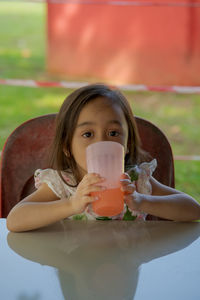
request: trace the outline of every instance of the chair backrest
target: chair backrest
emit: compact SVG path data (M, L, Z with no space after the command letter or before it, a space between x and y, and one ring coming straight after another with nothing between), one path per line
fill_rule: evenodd
M39 168L43 169L48 167L46 159L48 155L48 148L52 141L54 135L55 121L56 114L49 114L29 120L15 129L8 138L5 144L2 152L0 174L0 209L1 217L6 217L13 206L30 193L34 191L34 180L33 175L35 170ZM151 154L152 157L157 159L158 163L158 166L153 176L162 183L169 186L174 187L174 165L171 147L167 139L160 129L148 121L137 117L136 119L142 143L142 148Z

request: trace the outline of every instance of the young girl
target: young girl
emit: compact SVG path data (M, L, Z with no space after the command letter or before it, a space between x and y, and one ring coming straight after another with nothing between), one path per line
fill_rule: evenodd
M90 207L92 202L97 201L96 197L91 196L92 192L104 190L103 181L99 174L87 174L85 147L99 141L114 141L123 145L125 150L125 165L139 165L139 177L136 184L132 181L127 173L123 174L121 180L121 188L124 193L124 210L119 216L113 216L113 219L125 220L139 218L144 218L148 214L166 219L178 221L188 221L200 219L200 205L190 196L160 183L151 175L156 167L156 159L149 163L144 161L144 153L140 148L140 143L137 129L133 114L127 100L119 91L102 84L93 84L79 89L70 94L63 103L57 116L56 131L52 149L50 164L51 168L44 170L37 170L35 174L36 191L17 204L10 212L7 218L7 226L9 230L19 232L38 228L66 218L83 219L96 219Z

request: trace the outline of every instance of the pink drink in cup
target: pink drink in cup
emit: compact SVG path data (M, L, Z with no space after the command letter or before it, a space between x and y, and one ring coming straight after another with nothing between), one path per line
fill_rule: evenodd
M106 179L105 180L102 185L106 187L106 190L99 192L92 193L93 196L98 196L99 199L92 203L92 208L95 213L100 216L114 216L122 212L124 206L123 193L120 188L120 177L124 170L124 147L120 143L108 141L103 141L101 142L93 143L87 147L86 151L87 167L88 173L97 173Z

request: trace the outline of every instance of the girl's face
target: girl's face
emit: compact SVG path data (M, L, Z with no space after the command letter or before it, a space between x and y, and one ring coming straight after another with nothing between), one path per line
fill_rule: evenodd
M81 178L87 173L86 156L86 150L87 146L93 143L101 141L114 141L119 143L123 145L126 153L127 149L128 133L128 126L123 112L119 105L113 103L108 99L104 97L98 97L87 104L86 104L80 113L75 129L74 134L72 140L72 146L71 150L79 171Z

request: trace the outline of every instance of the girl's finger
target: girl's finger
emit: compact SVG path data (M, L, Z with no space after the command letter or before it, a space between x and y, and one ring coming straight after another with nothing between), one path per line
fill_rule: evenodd
M134 192L134 193L129 194L125 194L124 197L124 201L128 206L130 209L134 210L138 210L140 209L140 205L141 199L140 194L135 191Z
M121 175L121 179L129 179L130 181L130 177L128 173L124 173Z
M120 179L121 186L122 185L127 185L133 183L128 179Z
M84 204L87 205L98 200L98 197L96 196L84 196L83 199Z
M105 189L103 185L102 184L101 185L102 181L103 180L98 181L92 184L87 183L89 182L84 183L86 182L81 182L78 186L76 193L80 195L80 197L82 197L88 195L92 192L94 192L101 191Z
M128 207L132 208L132 206L133 196L131 194L128 194L124 195L124 201L127 206L128 204Z
M122 185L121 187L121 190L126 193L133 193L136 189L134 184L130 184L126 185Z
M86 174L83 178L81 182L83 184L89 185L104 181L105 179L98 174L94 173L90 173Z
M83 190L82 191L83 195L88 195L93 192L97 192L104 191L106 188L104 186L96 185L91 185L87 187Z

